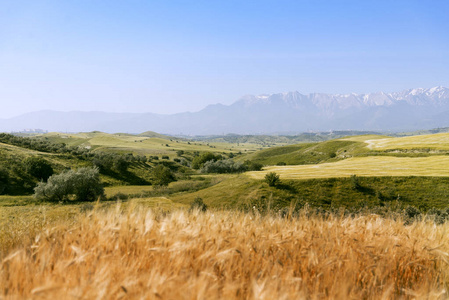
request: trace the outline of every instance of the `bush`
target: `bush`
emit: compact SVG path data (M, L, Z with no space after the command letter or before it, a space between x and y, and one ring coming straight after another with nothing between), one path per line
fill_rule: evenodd
M159 165L154 168L152 172L153 180L153 185L160 186L166 186L171 182L175 180L175 178L171 170L167 167L163 165Z
M270 172L265 175L265 182L270 186L275 186L279 184L280 182L280 176L274 172Z
M121 157L116 157L114 160L113 165L114 169L121 173L123 173L127 171L129 164L129 162L125 159Z
M7 170L1 167L0 168L0 194L2 194L7 188L9 184L9 174Z
M355 174L350 176L351 187L353 190L357 190L361 187L357 175L356 176Z
M100 180L98 168L81 168L75 171L71 170L65 171L59 174L50 176L47 182L40 182L34 189L35 192L34 197L38 199L42 199L52 201L64 201L68 200L87 201L91 201L95 200L100 196L104 196L104 190Z
M214 154L210 152L207 152L195 157L192 161L192 168L194 169L198 169L202 168L205 163L209 161L216 161L222 159L222 156L217 154L217 155Z
M261 163L255 162L248 160L247 159L244 163L244 164L247 168L248 171L260 171L263 167L263 165Z
M190 208L191 212L193 210L197 210L205 212L207 209L207 205L204 203L202 198L198 197L194 199L194 200L191 204Z
M279 162L275 165L280 166L285 166L286 164L287 163L280 161L282 162Z
M246 171L248 169L241 163L237 163L230 159L226 159L228 160L209 161L205 162L201 170L202 173L238 173Z
M46 181L54 172L52 167L50 163L44 159L39 157L28 157L24 162L25 168L28 174L40 180Z

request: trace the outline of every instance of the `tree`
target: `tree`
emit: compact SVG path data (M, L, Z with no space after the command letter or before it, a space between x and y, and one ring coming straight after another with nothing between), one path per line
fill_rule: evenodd
M264 166L260 163L248 160L246 160L245 162L244 160L244 165L247 167L248 171L260 171L263 167Z
M35 177L40 180L46 181L54 172L52 167L50 163L46 160L42 158L34 156L33 157L29 157L25 159L24 163L27 173Z
M216 155L210 152L207 152L195 157L194 158L192 161L192 168L195 169L199 169L203 167L204 163L208 162L209 161L216 161L222 159L222 156L218 154Z
M129 163L127 160L120 156L116 156L118 157L115 157L113 164L114 167L118 172L123 173L127 171L129 164Z
M201 172L204 173L236 173L245 172L247 169L247 167L241 163L235 162L234 161L230 159L225 159L227 160L221 160L215 161L211 160L204 163L202 169L201 167Z
M163 165L157 165L152 171L153 181L153 185L160 186L166 186L171 182L175 180L175 178L171 170L167 167Z
M9 174L7 170L1 167L0 168L0 194L1 194L7 189L9 182Z
M265 182L267 182L269 186L275 186L279 184L280 182L280 176L274 172L270 172L265 175Z
M50 176L46 182L41 181L34 189L35 192L34 197L40 199L52 201L64 201L68 200L87 201L92 201L103 195L104 195L104 190L100 180L98 168L81 168L75 171L73 170L68 170L58 174Z

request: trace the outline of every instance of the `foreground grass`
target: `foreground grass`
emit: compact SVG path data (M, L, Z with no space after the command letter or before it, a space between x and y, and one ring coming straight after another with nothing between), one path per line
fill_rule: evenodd
M449 176L449 156L440 156L418 157L404 157L382 156L358 157L350 158L342 161L312 165L278 166L266 167L262 172L247 172L249 176L256 179L263 179L266 173L271 172L276 172L283 178L290 179L326 178L347 177L352 175L363 176Z
M64 222L45 228L1 257L0 282L0 298L44 298L59 297L115 299L119 298L174 299L310 299L329 298L338 299L447 298L445 290L449 278L448 259L448 224L436 226L432 223L421 222L406 226L401 222L373 216L351 218L307 216L306 212L294 219L219 211L204 213L179 211L163 214L139 207L124 209L117 208L92 212L79 216L76 222Z

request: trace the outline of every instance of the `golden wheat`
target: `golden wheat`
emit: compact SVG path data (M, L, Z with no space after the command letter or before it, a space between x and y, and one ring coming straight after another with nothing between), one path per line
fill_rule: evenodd
M119 207L113 210L92 212L80 218L78 222L45 228L39 235L1 257L0 284L0 299L32 298L123 299L379 299L411 298L442 299L448 297L445 289L449 273L447 266L449 242L448 234L449 226L423 222L405 226L402 222L373 216L350 218L308 216L304 214L298 218L283 218L225 211L197 212L175 211L166 215L140 207L124 210Z

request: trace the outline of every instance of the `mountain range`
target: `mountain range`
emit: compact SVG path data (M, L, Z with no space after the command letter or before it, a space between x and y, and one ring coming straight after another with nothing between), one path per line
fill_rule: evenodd
M236 133L241 134L253 134L294 133L309 131L351 130L400 131L445 127L449 127L449 89L441 86L426 89L422 88L406 90L401 92L387 93L381 92L365 94L334 94L314 93L306 95L296 92L280 93L268 95L247 95L230 105L213 104L197 112L189 112L166 115L150 113L117 113L72 111L74 112L42 111L34 112L7 119L0 119L0 131L18 131L30 128L39 128L50 131L75 132L98 130L111 133L118 132L138 133L150 130L171 135L202 135Z

